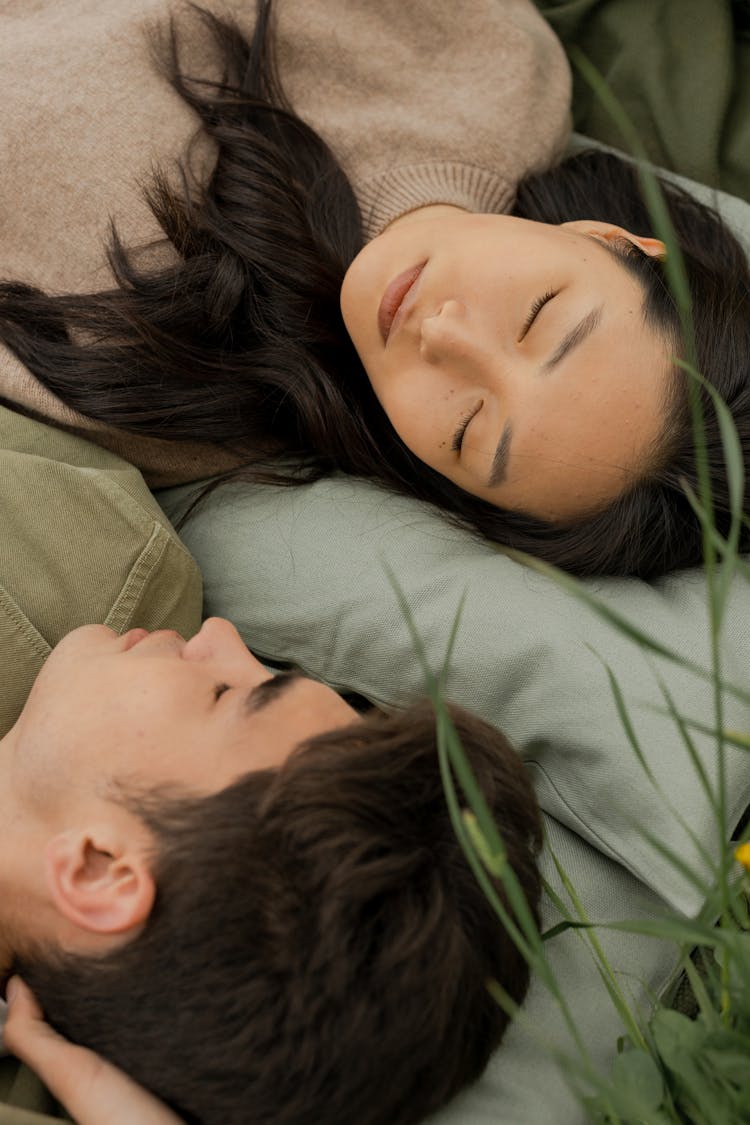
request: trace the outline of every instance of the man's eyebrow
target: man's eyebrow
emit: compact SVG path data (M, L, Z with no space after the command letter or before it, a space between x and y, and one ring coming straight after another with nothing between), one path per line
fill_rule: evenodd
M501 437L496 449L493 459L490 475L486 487L491 488L502 482L506 476L510 445L512 434L512 425L508 421L505 426Z
M271 678L263 681L250 690L244 699L243 706L244 711L249 714L258 712L283 695L296 680L303 678L303 674L298 670L294 669L279 673Z
M603 304L589 311L581 320L563 339L551 357L542 364L542 372L546 374L561 362L573 349L581 344L594 330L598 325L601 319L603 308Z

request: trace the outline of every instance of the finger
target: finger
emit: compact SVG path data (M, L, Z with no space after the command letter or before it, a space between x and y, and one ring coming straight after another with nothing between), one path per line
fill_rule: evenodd
M57 1035L44 1021L42 1012L33 994L26 984L18 977L14 977L8 983L7 990L8 1014L3 1036L4 1046L21 1059L26 1051L36 1052L40 1041L46 1036Z
M18 978L14 978L8 989L9 1013L4 1035L5 1046L32 1068L80 1125L147 1125L180 1125L180 1119L159 1101L111 1064L90 1050L68 1042L44 1021L40 1008L28 987Z
M45 1022L39 1005L28 987L18 978L14 978L8 985L9 1012L4 1034L4 1045L37 1073L59 1099L71 1108L77 1088L95 1086L101 1063L93 1053L67 1041Z

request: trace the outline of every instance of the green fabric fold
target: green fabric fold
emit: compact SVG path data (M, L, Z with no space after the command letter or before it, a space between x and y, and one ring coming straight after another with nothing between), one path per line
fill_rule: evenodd
M583 52L602 74L636 126L650 158L655 164L750 201L750 4L745 0L594 0L537 0L537 6L561 39L569 54L574 47ZM572 62L574 69L573 115L576 130L616 147L625 147L621 133Z

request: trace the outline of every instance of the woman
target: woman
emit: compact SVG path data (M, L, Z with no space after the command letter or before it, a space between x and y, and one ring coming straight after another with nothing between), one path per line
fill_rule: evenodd
M173 33L164 55L174 89L201 119L204 131L193 166L206 189L175 188L157 174L148 199L173 256L135 254L114 234L110 259L119 288L56 298L16 283L0 288L0 334L39 385L88 420L129 432L124 449L145 470L189 440L221 447L182 450L177 474L151 476L152 483L197 478L227 467L255 479L300 482L338 468L432 502L489 538L583 574L630 573L648 577L701 561L702 533L683 487L696 479L685 375L672 361L684 350L678 316L662 273L663 246L656 239L631 166L607 154L587 154L542 173L565 140L567 73L559 50L530 4L477 5L459 21L438 9L428 30L438 48L417 88L430 123L442 114L454 124L440 160L387 161L388 143L402 134L366 112L384 77L414 65L426 14L408 26L415 43L400 43L389 23L398 18L385 4L380 32L393 57L367 70L378 45L361 36L345 60L360 71L334 90L326 133L342 144L361 117L363 138L341 155L357 181L357 194L327 145L288 108L273 63L270 0L263 0L251 40L208 14L202 19L223 63L223 83L193 79ZM741 249L714 213L670 187L669 206L691 280L698 366L730 406L748 463L750 434L748 269ZM280 58L296 104L322 105L319 90L301 89L299 75L325 63L320 26L291 5L280 5ZM522 63L489 91L482 66L468 76L485 103L469 115L451 48L465 69L483 37L502 48L506 33L504 64ZM727 531L729 503L718 424L710 407L706 412L708 454L718 529ZM450 161L457 126L467 122L468 161ZM495 127L496 98L515 89L515 101ZM379 168L359 155L371 146L385 155ZM60 418L61 404L48 398L40 409ZM348 7L339 25L368 18ZM214 171L204 142L207 135L217 145Z

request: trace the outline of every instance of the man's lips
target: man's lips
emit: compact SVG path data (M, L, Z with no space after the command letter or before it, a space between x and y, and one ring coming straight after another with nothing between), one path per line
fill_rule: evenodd
M378 325L384 344L386 344L392 330L397 314L407 312L408 302L405 308L405 299L412 290L426 263L422 262L398 275L387 287L382 298L378 311Z
M177 642L180 646L184 646L184 640L175 630L163 629L152 632L142 628L135 628L122 635L120 639L122 643L120 653L128 651L140 643L148 638L154 639L167 637L171 641Z
M140 628L135 628L130 630L120 638L123 642L121 652L127 651L151 634L147 630Z

